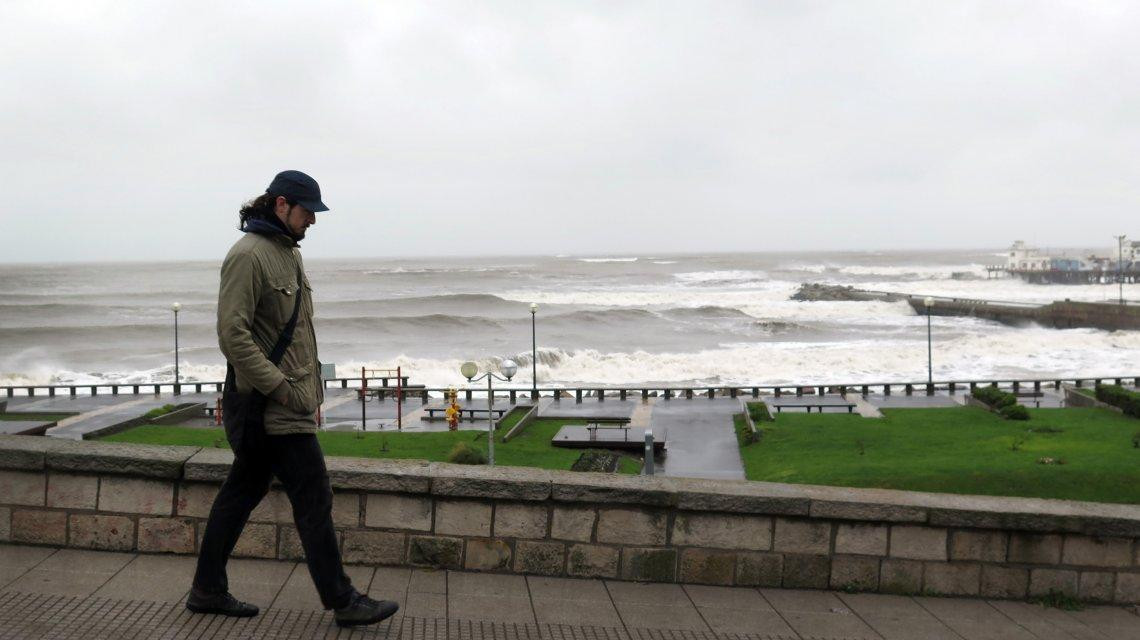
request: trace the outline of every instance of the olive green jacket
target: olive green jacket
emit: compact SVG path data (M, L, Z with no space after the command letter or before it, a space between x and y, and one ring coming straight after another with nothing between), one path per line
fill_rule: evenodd
M255 389L268 397L264 422L267 435L315 433L317 429L316 412L324 397L313 322L313 308L311 290L296 242L284 234L270 237L247 232L230 250L221 267L217 325L220 349L235 371L237 390L243 394ZM267 357L290 319L298 294L302 299L293 339L277 367ZM289 397L283 404L273 397L283 398L287 388ZM298 289L298 269L302 274L302 287Z

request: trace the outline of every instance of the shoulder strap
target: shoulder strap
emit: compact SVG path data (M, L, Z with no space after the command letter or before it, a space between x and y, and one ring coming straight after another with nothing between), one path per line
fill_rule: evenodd
M303 294L303 277L299 262L297 265L297 276L298 284L294 308L290 319L276 343L268 359L275 365L279 365L286 351L292 342Z

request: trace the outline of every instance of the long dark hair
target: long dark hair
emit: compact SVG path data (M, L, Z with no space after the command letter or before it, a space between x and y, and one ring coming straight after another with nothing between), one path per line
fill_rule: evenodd
M265 193L243 204L239 212L239 230L244 230L248 222L257 219L269 220L275 217L276 201L276 196Z

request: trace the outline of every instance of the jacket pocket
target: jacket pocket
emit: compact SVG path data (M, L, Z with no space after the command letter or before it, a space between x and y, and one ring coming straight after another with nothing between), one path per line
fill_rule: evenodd
M289 370L286 374L286 379L290 387L290 392L288 402L288 408L296 412L307 415L315 412L318 406L318 402L315 383L316 378L313 374L311 367L300 367Z

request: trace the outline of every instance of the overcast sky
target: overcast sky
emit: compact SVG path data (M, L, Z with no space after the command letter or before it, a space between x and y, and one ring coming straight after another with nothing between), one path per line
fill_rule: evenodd
M329 207L304 244L309 257L504 254L626 254L699 251L1004 247L1015 238L1053 246L1111 246L1113 234L1140 231L1140 2L912 2L484 2L5 0L0 3L0 261L218 259L235 238L236 210L283 168L301 169L319 180Z

